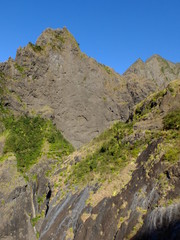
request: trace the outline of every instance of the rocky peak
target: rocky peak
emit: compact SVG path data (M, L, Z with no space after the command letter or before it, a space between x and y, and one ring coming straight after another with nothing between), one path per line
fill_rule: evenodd
M18 49L15 60L8 61L5 65L3 72L9 80L7 83L9 91L13 93L16 97L10 97L8 102L12 109L17 112L24 112L29 115L34 114L41 114L45 117L52 118L58 129L62 131L64 135L74 146L78 148L93 139L97 134L101 132L115 120L127 121L134 105L142 100L149 94L156 90L159 79L154 72L155 66L151 67L152 64L144 63L140 58L127 71L123 77L113 71L114 70L104 65L97 63L94 59L90 58L80 51L79 46L72 34L65 28L55 30L48 28L40 35L35 44L29 43L26 47ZM163 79L167 77L169 82L174 75L169 78L167 74ZM152 76L153 74L155 80L152 83ZM17 102L17 97L22 100Z
M124 75L128 75L129 74L134 73L138 75L144 75L144 67L145 69L144 64L144 63L139 57L139 59L135 61L133 65L128 68L128 69L124 74Z
M64 27L63 29L59 29L54 30L50 28L47 28L38 38L35 44L29 42L28 45L22 48L18 48L16 55L15 61L17 61L19 65L24 65L24 60L25 62L29 59L26 58L28 58L32 60L32 58L43 58L41 57L47 58L53 51L53 54L57 53L62 54L63 51L66 51L66 54L71 52L75 53L79 53L80 51L79 46L75 39L69 31Z
M52 46L56 46L60 48L59 49L63 48L68 45L71 45L72 48L76 47L79 50L78 44L72 34L68 31L66 27L65 27L62 29L57 28L59 29L54 30L50 28L46 29L40 36L37 40L36 43L37 46L45 47L48 45Z
M38 38L36 42L36 45L43 46L47 45L47 44L52 42L55 38L57 36L62 36L63 34L63 29L58 29L54 30L50 28L47 28L46 30L42 32L42 33Z
M179 77L180 75L180 68L178 63L176 64L169 61L156 54L149 58L144 62L141 61L143 60L137 60L124 74L124 76L128 76L132 74L132 73L137 75L137 77L142 77L149 80L154 81L158 86L160 88L166 87L169 82Z

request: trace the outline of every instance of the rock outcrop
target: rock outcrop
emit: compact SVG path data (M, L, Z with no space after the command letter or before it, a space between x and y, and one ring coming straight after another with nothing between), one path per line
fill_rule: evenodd
M80 51L79 47L76 41L66 28L54 30L50 29L45 30L38 39L35 45L29 43L26 47L18 49L15 61L11 59L0 65L0 70L4 75L7 81L6 86L9 93L9 98L4 102L10 107L18 113L22 112L30 114L40 114L46 117L51 118L67 139L77 148L88 142L108 127L115 120L127 121L133 106L142 100L148 95L174 78L178 75L178 71L173 63L166 61L159 57L154 57L148 60L145 64L139 61L126 72L125 77L121 76L108 67L97 63L94 59L88 57ZM165 70L164 74L160 74L161 67L158 62L162 62ZM129 72L135 72L136 76L127 76ZM166 65L171 67L172 72L167 72Z
M134 74L135 77L145 78L150 80L155 83L162 88L162 87L166 87L170 81L177 79L180 77L180 64L178 63L176 64L169 61L165 59L158 55L153 55L153 56L149 58L144 62L140 59L139 59L122 75L127 76L131 76L132 78Z

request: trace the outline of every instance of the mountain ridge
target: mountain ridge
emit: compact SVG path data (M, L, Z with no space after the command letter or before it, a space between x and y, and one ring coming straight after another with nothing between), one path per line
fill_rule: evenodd
M0 69L7 77L7 90L20 98L21 102L11 98L11 102L12 108L17 109L17 112L27 112L28 114L37 113L44 114L44 116L53 118L54 122L68 140L77 148L88 142L99 133L109 126L113 121L118 119L123 121L127 120L132 111L132 106L142 100L149 94L161 87L155 80L149 79L144 75L140 77L136 74L132 76L130 74L120 75L116 73L110 68L104 65L98 63L93 59L88 57L80 51L78 44L74 38L66 28L54 30L50 29L45 30L36 41L36 44L29 43L26 47L18 49L15 60L10 59L9 61L0 65ZM163 88L171 80L172 76L168 81L163 79ZM98 111L94 110L98 107Z

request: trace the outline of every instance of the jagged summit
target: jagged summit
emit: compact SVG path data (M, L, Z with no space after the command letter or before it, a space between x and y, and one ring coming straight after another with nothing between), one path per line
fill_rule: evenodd
M48 28L39 36L36 42L36 45L40 46L55 45L59 46L59 48L63 47L63 44L68 45L66 44L70 43L74 46L77 46L78 48L78 44L73 36L68 30L66 27L63 27L61 30L60 28L53 30L55 29Z
M98 63L93 59L88 57L80 51L78 44L72 35L66 28L53 30L48 27L40 36L37 40L36 44L29 43L26 47L18 49L15 60L10 60L2 66L2 70L8 80L7 83L7 88L15 93L21 101L18 101L10 95L8 100L6 99L8 106L18 113L23 112L30 114L41 114L47 118L51 117L53 121L62 132L67 139L77 148L88 142L110 125L113 121L118 120L126 121L131 113L133 105L141 100L156 89L156 85L151 84L149 80L141 81L137 79L136 83L130 79L127 79L114 72L114 70L104 65Z
M115 73L113 69L98 63L81 52L78 44L73 36L66 28L53 30L54 29L48 28L40 35L35 44L29 43L26 47L18 49L15 60L10 59L9 61L1 65L0 69L8 80L7 83L7 88L9 92L14 92L21 101L9 95L9 100L6 99L7 103L12 110L18 113L23 112L28 114L37 113L41 113L44 117L51 118L67 139L77 148L88 142L110 125L113 121L118 120L127 121L131 113L133 106L155 90L166 85L170 81L178 77L180 68L174 64L164 60L158 60L155 57L145 63L139 58L126 72L123 76Z
M38 38L36 42L37 45L42 46L43 46L51 42L55 39L56 36L61 36L63 35L65 30L68 30L64 28L62 29L58 29L54 30L51 28L47 28L47 29L42 32L42 33Z
M144 62L141 60L137 60L124 74L124 76L126 76L134 74L138 77L143 78L145 78L152 81L156 84L161 88L166 87L169 82L175 79L180 77L180 68L178 63L176 64L169 61L156 54L149 58Z
M151 57L147 58L145 62L146 62L156 59L164 59L165 61L167 60L163 58L158 54L153 54Z

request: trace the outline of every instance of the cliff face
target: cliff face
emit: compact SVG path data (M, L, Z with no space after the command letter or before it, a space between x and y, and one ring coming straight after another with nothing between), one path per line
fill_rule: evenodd
M158 74L161 68L154 59L152 65L157 67L151 71L155 74L153 82L152 77L146 76L146 69L138 70L139 74L135 77L133 76L127 77L121 76L108 67L99 64L93 59L88 57L80 51L78 44L71 34L65 28L61 30L53 30L49 29L45 30L34 45L30 43L24 48L18 49L15 61L11 59L0 66L0 70L5 76L10 99L7 99L6 104L18 113L22 112L30 114L35 114L39 113L46 117L51 118L67 139L77 148L88 142L109 126L113 120L117 120L126 121L134 105L142 100L149 94L158 89L158 85L164 85L167 81L164 76L160 83ZM177 76L169 74L165 72L168 82ZM137 69L141 68L141 64L137 64ZM127 72L132 70L133 66Z
M140 60L130 67L122 77L107 66L101 65L81 52L77 43L67 29L57 30L46 29L34 45L30 43L24 48L19 48L15 60L10 59L5 63L0 63L0 91L1 95L0 110L0 212L1 216L0 227L0 238L5 240L64 239L98 239L179 239L180 233L180 207L179 203L180 189L180 174L179 170L180 152L179 128L180 124L180 80L171 81L179 76L179 65L171 63L155 55L144 63ZM75 151L71 143L78 149ZM64 135L70 142L65 140Z

